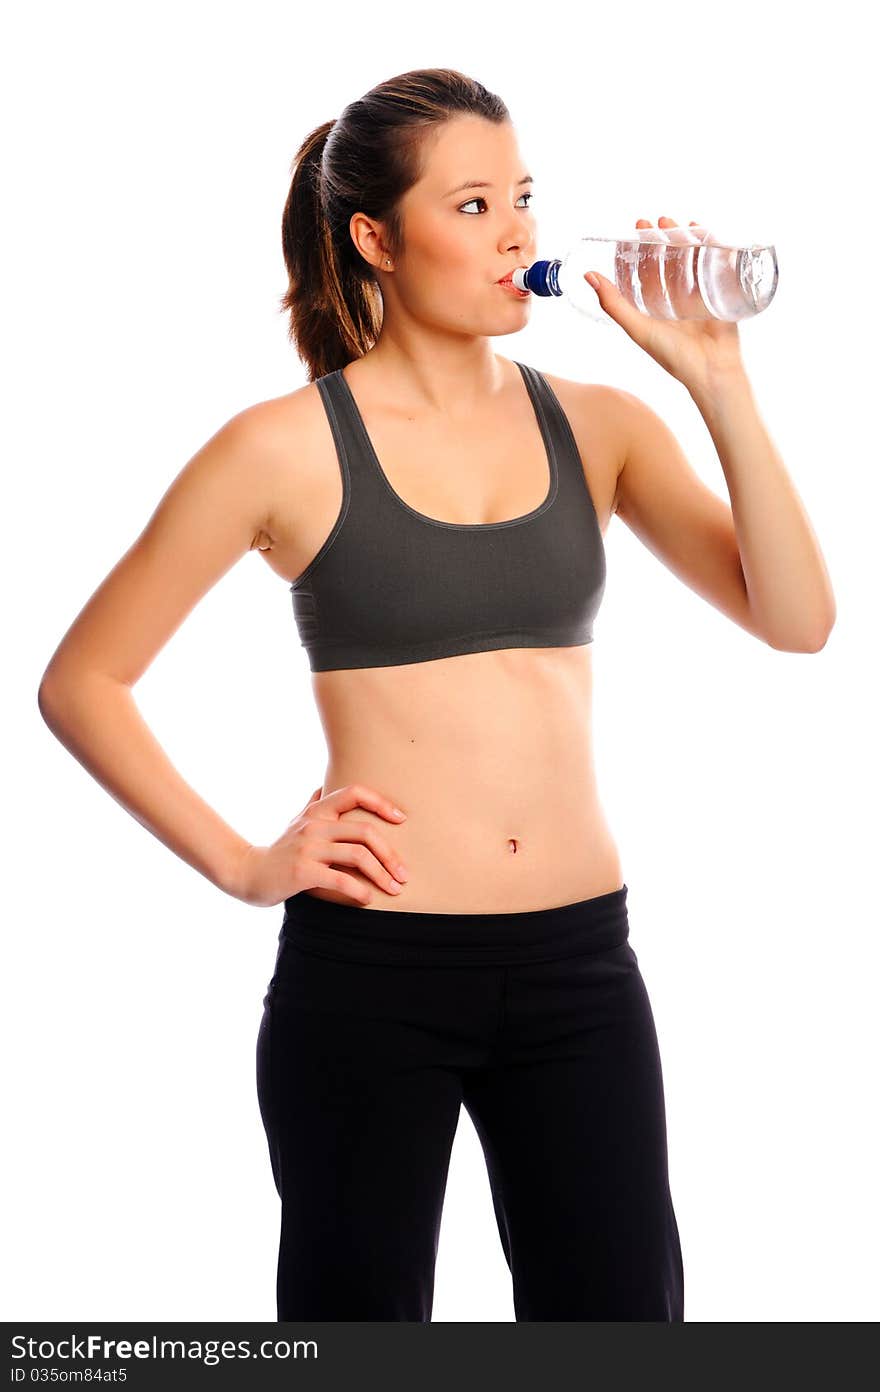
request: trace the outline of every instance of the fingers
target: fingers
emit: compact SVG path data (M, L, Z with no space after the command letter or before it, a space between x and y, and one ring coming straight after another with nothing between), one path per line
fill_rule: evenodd
M319 857L322 864L340 864L354 867L386 893L399 894L402 888L402 882L406 877L404 872L398 879L395 872L391 873L370 847L357 840L338 838L335 828L329 838L314 844L309 848L312 858ZM339 832L351 831L351 824L340 824ZM388 858L392 865L396 863L389 853Z
M368 906L372 898L369 887L363 885L352 876L317 862L316 867L309 875L309 887L334 890L347 896L362 906Z
M392 800L361 784L350 784L327 795L323 801L339 813L361 806L395 823L402 822L406 814L395 806Z
M409 876L399 857L375 825L369 822L346 820L343 815L359 806L397 824L406 817L389 798L361 784L350 784L321 798L321 808L327 808L333 816L323 816L319 808L307 818L309 830L307 847L303 849L308 858L320 867L322 885L338 889L365 904L370 901L369 888L361 885L359 879L333 868L334 864L351 865L387 893L398 894Z
M361 842L366 843L376 860L400 882L405 882L409 876L399 857L383 838L374 824L361 822L341 822L328 833L329 839L338 842Z
M695 239L700 240L696 233L691 233L688 229L696 228L700 231L704 230L703 225L695 220L690 221L687 229L680 228L675 220L667 216L661 216L658 220L658 230L668 231L675 228L679 235L669 239L689 244ZM641 218L636 221L636 227L641 229L652 228L653 224L649 219Z
M666 216L661 216L658 220L658 225L661 223L667 223L671 226L676 226L678 225L675 220ZM648 219L641 218L637 220L636 226L640 226L644 225L649 227L653 225ZM701 225L692 220L689 225Z

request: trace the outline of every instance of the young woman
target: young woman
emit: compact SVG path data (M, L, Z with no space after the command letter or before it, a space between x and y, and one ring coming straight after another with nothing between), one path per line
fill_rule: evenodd
M286 907L257 1043L258 1095L282 1210L277 1290L278 1319L430 1320L440 1218L450 1152L462 1103L482 1142L518 1320L683 1320L683 1263L668 1179L662 1074L651 1008L628 935L627 888L595 785L590 725L591 641L605 582L604 534L615 511L677 575L728 617L773 647L815 652L833 624L833 596L809 522L753 408L733 324L652 321L630 309L606 280L597 291L607 312L695 397L718 444L735 511L699 481L658 416L627 392L553 377L492 352L491 339L525 326L530 302L503 279L537 257L530 182L504 102L458 71L430 68L386 81L311 133L298 152L282 225L292 339L308 371L308 385L237 414L185 465L144 530L66 634L42 681L40 706L53 731L136 818L188 863L245 904ZM200 597L247 551L257 550L289 586L330 753L324 784L272 845L253 845L237 834L178 776L136 711L130 689Z

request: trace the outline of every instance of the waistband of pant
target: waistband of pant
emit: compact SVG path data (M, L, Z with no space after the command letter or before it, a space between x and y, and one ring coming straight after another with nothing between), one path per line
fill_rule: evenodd
M423 911L384 911L319 899L303 891L285 900L285 914L279 936L310 953L352 960L433 965L519 963L549 960L609 950L628 939L627 884L616 889L587 899L536 910L489 913L439 913Z

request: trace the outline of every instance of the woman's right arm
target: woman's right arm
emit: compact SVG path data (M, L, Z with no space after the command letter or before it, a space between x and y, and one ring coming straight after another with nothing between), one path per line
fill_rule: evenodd
M386 893L400 892L396 854L374 823L342 821L344 813L359 805L398 824L390 797L356 784L319 798L320 788L272 846L255 846L236 833L179 774L140 715L131 688L201 598L272 527L273 501L284 494L283 482L290 470L291 413L304 408L303 400L269 401L247 408L224 425L190 460L164 494L143 532L95 592L63 638L41 678L38 705L48 727L117 802L172 851L224 891L251 904L269 906L306 887L332 888L363 904L371 902L370 889L338 866L347 865L372 878Z
M46 724L71 753L129 813L181 858L227 892L235 892L236 868L251 846L211 808L179 774L139 713L131 689L202 596L254 545L272 509L271 403L247 408L224 425L191 459L165 492L145 528L83 608L49 662L39 686L38 705Z

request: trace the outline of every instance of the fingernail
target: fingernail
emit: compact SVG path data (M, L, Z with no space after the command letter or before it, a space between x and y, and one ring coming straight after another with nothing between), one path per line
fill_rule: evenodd
M406 815L402 810L396 807L392 807L392 814L399 817L405 817Z
M403 865L400 865L396 868L395 873L396 877L401 880L406 880L408 877L408 873L406 869Z

